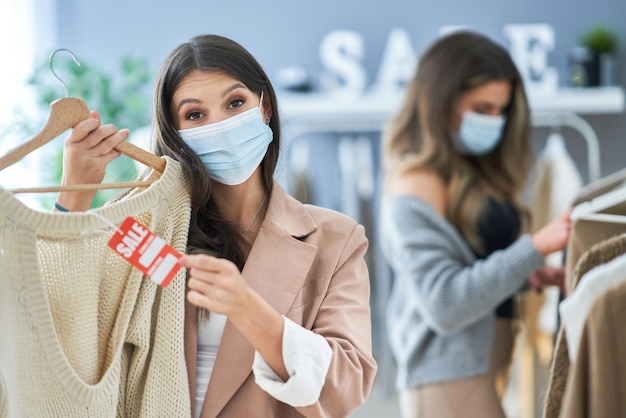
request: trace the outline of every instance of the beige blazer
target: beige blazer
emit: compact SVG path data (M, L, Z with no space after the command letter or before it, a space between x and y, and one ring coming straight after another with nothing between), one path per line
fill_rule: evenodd
M626 315L626 284L622 284L609 290L596 300L586 319L576 360L571 367L563 401L560 417L569 418L622 417L626 416L626 400L624 396L626 389L626 328L624 328L624 319Z
M279 312L295 322L325 337L332 349L333 354L327 377L319 399L315 404L301 408L294 408L276 400L255 384L252 368L254 350L233 325L227 322L202 410L202 417L264 418L273 417L345 417L362 404L370 392L377 367L371 351L370 288L368 271L364 258L368 245L363 227L346 216L334 211L300 203L291 197L275 181L266 216L252 248L242 273L248 284ZM185 340L192 409L195 403L196 359L197 351L197 314L195 309L187 306Z

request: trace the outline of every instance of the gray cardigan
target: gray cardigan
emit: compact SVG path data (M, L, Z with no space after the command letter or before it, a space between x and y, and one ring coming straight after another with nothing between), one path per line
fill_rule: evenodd
M534 246L529 235L524 235L505 249L496 251L484 260L477 260L471 249L454 226L421 199L407 195L384 196L381 206L380 236L382 252L393 271L394 281L387 309L388 334L391 350L398 366L397 387L401 389L484 374L488 371L493 338L495 308L504 300L518 291L532 272L543 265L544 261Z

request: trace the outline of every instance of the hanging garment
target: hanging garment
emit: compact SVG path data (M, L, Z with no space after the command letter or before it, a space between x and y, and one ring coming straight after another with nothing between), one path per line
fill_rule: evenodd
M623 417L626 410L626 362L626 330L623 325L626 314L626 282L619 286L607 291L595 301L585 322L575 360L571 367L562 403L561 418Z
M545 400L544 411L543 418L555 418L559 417L570 365L567 343L564 333L564 329L561 325L557 338L556 346L550 371L549 383ZM573 278L569 293L575 288L579 280L589 271L595 267L608 262L626 253L626 235L619 235L591 246L580 258L573 270Z
M570 235L566 250L565 280L567 295L571 292L575 285L574 268L578 262L583 253L595 244L615 236L626 233L626 223L620 223L592 220L578 219L572 223ZM618 215L626 215L626 202L622 202L602 211L602 213Z
M530 205L532 224L531 230L535 231L541 228L569 208L575 200L583 185L581 176L566 149L563 137L559 134L553 133L548 138L545 147L539 156L535 169Z
M532 224L530 229L535 232L557 217L571 206L583 186L583 182L575 163L566 150L564 139L560 133L551 133L548 138L545 146L539 156L535 168L530 207ZM547 294L529 294L527 300L522 301L522 311L530 313L530 317L537 319L557 317L550 313L555 312L559 296L547 298ZM553 267L560 267L563 263L562 250L546 256L546 264ZM526 324L526 328L534 330L528 337L530 343L536 346L540 328L536 324ZM551 323L540 327L545 331L555 331L556 323ZM548 296L554 296L553 292Z
M557 330L557 309L559 298L559 290L555 287L547 287L542 293L531 291L520 294L518 307L522 332L516 342L515 359L520 393L515 399L528 399L518 406L518 410L535 411L534 402L541 397L540 379L547 374L554 343L554 336ZM555 132L548 136L545 146L538 155L532 174L528 192L528 204L531 222L530 229L534 233L568 209L584 184L574 161L567 151L563 135ZM562 266L563 262L562 250L545 256L546 265L557 268Z
M43 213L29 209L6 190L0 190L0 336L0 417L90 416L95 417L130 416L186 416L190 411L188 384L184 354L184 306L185 278L182 268L167 288L160 288L106 245L115 230L102 217L118 226L130 214L180 252L185 252L189 225L190 203L179 163L167 158L165 171L152 185L121 200L88 212L62 213Z
M534 170L531 192L530 204L531 220L531 231L537 231L571 207L573 202L583 186L583 182L575 163L567 152L564 139L560 133L551 133L548 138L545 146L538 158ZM533 353L536 351L540 360L549 359L551 355L553 335L557 331L556 314L559 297L558 288L549 288L544 292L540 293L530 292L521 296L521 307L523 323L526 335L524 349ZM547 265L555 268L563 266L563 250L547 255L546 260ZM534 366L528 365L528 372Z
M560 304L559 309L565 331L565 335L567 340L570 362L573 362L577 355L577 348L581 337L582 329L589 312L595 301L599 297L608 290L621 284L626 281L626 255L621 255L606 263L598 266L586 273L580 280L575 290Z

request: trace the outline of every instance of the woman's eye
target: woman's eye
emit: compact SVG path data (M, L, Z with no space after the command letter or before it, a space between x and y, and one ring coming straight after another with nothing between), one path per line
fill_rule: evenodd
M198 120L202 116L200 112L193 112L189 114L188 113L187 119L190 120Z
M474 109L474 112L483 115L490 115L493 110L490 108L482 106L483 107L478 107Z
M243 105L244 103L244 101L240 99L235 99L229 103L229 108L237 108Z

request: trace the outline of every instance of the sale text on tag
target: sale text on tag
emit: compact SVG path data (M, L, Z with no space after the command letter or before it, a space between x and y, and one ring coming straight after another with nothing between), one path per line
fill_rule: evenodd
M125 219L108 244L113 250L128 261L162 287L166 287L171 281L181 267L177 260L182 256L176 250L134 218L130 216Z

